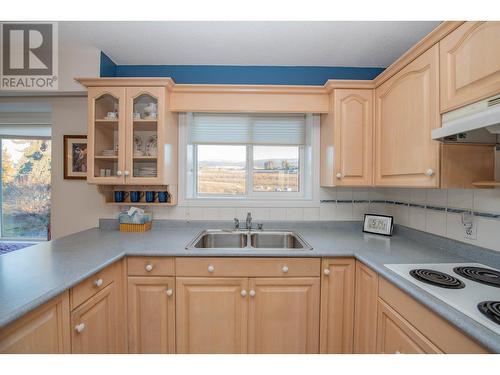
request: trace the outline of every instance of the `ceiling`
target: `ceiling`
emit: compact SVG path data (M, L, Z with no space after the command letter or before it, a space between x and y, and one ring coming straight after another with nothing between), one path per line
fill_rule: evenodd
M179 22L167 21L163 22L59 22L60 48L80 46L84 48L97 48L103 51L118 65L252 65L275 66L338 66L361 67L387 67L413 45L437 26L440 22L428 21L389 22L381 21L362 22L358 21L299 22L265 22L261 21L235 22L230 21L210 22L205 21Z

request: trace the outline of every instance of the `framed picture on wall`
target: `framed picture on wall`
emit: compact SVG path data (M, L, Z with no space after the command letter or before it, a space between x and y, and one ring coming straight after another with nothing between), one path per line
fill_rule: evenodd
M87 177L87 135L64 135L64 179L80 179L85 180Z

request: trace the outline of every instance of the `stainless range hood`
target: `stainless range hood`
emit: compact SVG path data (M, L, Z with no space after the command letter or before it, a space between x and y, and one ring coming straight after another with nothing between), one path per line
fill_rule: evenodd
M442 115L442 127L432 131L432 139L445 142L482 143L497 143L497 137L500 133L500 94L489 98L455 110Z

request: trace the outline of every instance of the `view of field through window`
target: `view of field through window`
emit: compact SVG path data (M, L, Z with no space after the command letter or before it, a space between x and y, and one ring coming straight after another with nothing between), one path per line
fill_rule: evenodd
M247 169L247 146L215 145L197 145L197 194L218 195L247 195L246 189ZM296 192L300 191L299 182L299 146L248 146L252 148L253 160L252 179L254 192Z
M2 178L1 233L2 237L15 238L34 238L47 239L50 219L51 169L51 141L42 139L35 140L31 139L1 139L2 153Z

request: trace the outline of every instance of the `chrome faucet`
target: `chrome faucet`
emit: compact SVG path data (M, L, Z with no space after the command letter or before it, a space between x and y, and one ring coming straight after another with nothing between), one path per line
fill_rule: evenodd
M252 226L252 217L250 212L247 213L246 222L246 228L247 230L251 230Z

